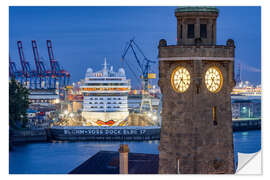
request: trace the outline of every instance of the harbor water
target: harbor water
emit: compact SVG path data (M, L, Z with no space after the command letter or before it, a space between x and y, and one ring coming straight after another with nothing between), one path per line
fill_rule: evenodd
M75 168L95 154L100 151L117 151L121 142L114 141L112 142L108 142L86 141L70 142L56 141L58 142L48 143L45 142L41 143L32 143L17 145L15 146L14 150L9 153L9 174L64 174L68 173ZM259 151L261 148L261 130L256 130L254 131L234 132L234 144L236 160L237 160L237 152L246 153L253 153ZM158 140L154 141L130 141L125 143L129 145L131 152L142 153L147 153L158 154L158 149L159 141Z

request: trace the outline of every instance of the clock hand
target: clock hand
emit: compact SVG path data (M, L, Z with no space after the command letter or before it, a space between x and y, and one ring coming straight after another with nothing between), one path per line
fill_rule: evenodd
M212 85L214 81L212 76L211 81L211 83L210 88Z

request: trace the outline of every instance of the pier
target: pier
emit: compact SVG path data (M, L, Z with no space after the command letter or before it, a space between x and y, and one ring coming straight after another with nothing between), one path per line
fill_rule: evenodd
M261 118L240 118L238 119L233 119L233 131L239 131L256 130L261 129Z

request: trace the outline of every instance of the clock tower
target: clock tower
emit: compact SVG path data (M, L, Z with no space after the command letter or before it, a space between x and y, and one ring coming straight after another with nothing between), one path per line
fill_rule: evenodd
M177 19L177 45L167 45L166 40L162 39L159 43L159 84L162 94L162 118L161 133L159 151L159 173L164 174L214 174L221 173L230 174L234 173L234 153L232 123L231 100L230 93L235 85L234 76L234 53L235 45L232 39L227 40L226 45L216 45L216 20L219 13L217 8L213 7L180 7L175 10L175 15Z

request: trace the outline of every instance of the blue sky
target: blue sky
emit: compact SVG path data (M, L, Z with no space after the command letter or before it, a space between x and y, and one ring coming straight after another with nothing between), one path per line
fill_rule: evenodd
M153 65L152 70L158 74L158 50L157 48L159 40L163 38L167 40L168 44L172 45L176 44L176 19L174 15L174 9L177 7L10 7L9 16L9 37L10 41L9 45L10 55L20 69L18 52L16 44L17 39L22 41L26 59L32 64L34 70L34 62L31 44L31 40L37 40L39 53L45 60L45 63L49 69L48 53L46 47L46 40L52 40L54 53L56 58L64 68L70 72L72 77L72 82L84 78L87 67L91 67L95 70L100 70L105 56L110 65L117 69L121 67L121 56L127 41L134 37L146 56L150 59L157 62ZM236 64L240 62L242 67L241 75L243 80L248 80L256 84L260 84L261 80L261 7L217 7L220 11L217 23L217 44L226 44L226 40L230 38L234 39L236 46ZM132 78L132 85L136 85L137 81L128 68L124 66L127 72L128 78ZM132 67L136 66L134 59L129 53L126 58L129 63Z

